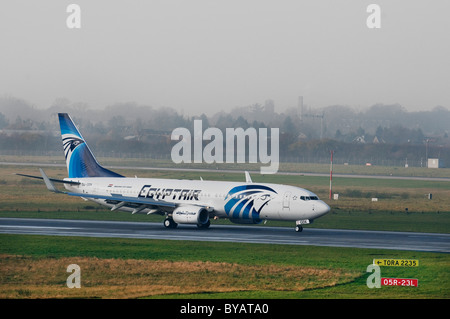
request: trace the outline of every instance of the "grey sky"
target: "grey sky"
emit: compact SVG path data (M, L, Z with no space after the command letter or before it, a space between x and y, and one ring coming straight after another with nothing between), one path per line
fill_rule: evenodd
M450 0L418 1L404 0L376 1L349 0L345 1L289 0L188 0L134 1L78 0L14 1L2 1L0 13L0 94L22 98L40 108L47 108L55 99L64 97L73 102L85 102L92 108L102 108L113 103L131 101L156 107L169 106L190 115L220 111L273 99L278 112L296 105L298 96L303 94L305 103L313 108L339 104L355 107L368 107L376 103L399 103L410 111L430 109L438 105L450 107ZM66 25L66 8L71 2L81 6L81 29L68 29ZM368 29L366 8L371 2L381 6L381 29Z

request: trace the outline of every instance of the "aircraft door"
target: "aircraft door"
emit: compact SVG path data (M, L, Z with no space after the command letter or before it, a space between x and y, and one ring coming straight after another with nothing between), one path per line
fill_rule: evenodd
M290 210L290 200L291 194L290 192L286 192L283 197L283 210Z

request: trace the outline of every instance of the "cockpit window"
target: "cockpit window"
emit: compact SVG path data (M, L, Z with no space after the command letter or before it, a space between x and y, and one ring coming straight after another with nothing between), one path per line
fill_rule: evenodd
M320 199L316 196L300 196L300 199L305 201L314 200L318 200Z

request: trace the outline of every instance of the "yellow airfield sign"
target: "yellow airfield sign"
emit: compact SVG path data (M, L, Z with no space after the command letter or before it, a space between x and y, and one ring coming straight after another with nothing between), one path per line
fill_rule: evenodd
M381 266L402 267L418 267L419 265L419 260L411 259L373 259L373 264L376 265Z

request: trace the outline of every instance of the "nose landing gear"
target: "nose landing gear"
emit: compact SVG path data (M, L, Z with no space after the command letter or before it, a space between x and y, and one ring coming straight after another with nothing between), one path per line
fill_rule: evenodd
M303 226L301 225L304 225L312 223L312 220L306 219L302 220L297 220L296 223L295 231L298 232L302 232L303 230Z

